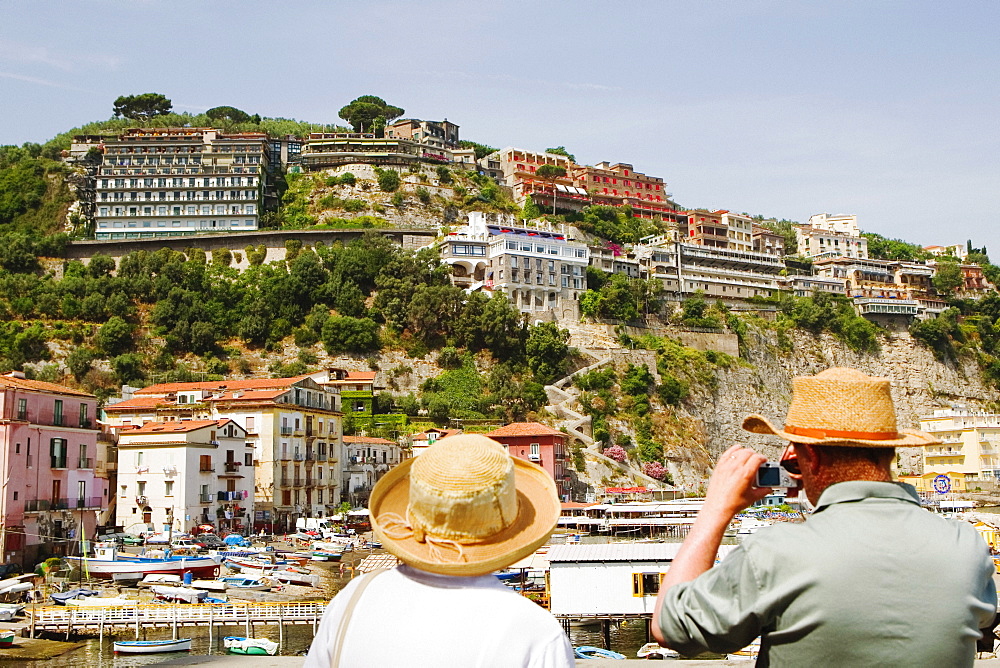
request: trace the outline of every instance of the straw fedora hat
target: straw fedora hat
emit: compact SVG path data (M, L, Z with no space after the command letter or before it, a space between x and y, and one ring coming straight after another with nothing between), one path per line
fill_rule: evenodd
M935 445L941 442L928 433L911 429L898 429L888 379L868 376L856 370L834 367L812 376L794 378L792 400L786 417L784 429L777 428L765 417L755 414L748 416L743 423L743 429L756 433L775 435L789 441L807 444L868 447L894 447Z
M373 532L388 551L405 563L421 570L446 575L470 576L483 575L505 567L532 553L546 541L556 526L561 509L554 481L544 469L527 461L511 457L500 444L482 435L458 435L438 440L423 453L398 465L383 476L372 490L369 507Z

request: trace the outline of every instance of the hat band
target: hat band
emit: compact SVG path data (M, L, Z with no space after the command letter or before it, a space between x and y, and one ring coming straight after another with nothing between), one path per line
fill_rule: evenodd
M785 425L784 432L795 435L821 439L833 437L838 438L847 438L869 440L897 440L899 436L898 432L869 432L819 429L798 427L789 425Z
M413 538L418 542L428 544L431 558L443 562L461 562L466 560L462 545L454 540L438 538L428 535L422 527L407 513L407 518L402 517L396 513L383 513L379 518L385 535L395 540L403 540ZM455 554L447 557L441 548L446 548L454 550Z

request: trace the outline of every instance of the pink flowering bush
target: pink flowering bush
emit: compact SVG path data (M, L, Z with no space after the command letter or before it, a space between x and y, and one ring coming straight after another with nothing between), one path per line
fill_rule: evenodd
M623 462L627 459L627 452L620 446L616 445L608 448L604 449L603 454L608 457L620 463Z
M659 480L663 480L667 473L667 469L660 463L655 461L645 463L642 468L644 474L652 478Z

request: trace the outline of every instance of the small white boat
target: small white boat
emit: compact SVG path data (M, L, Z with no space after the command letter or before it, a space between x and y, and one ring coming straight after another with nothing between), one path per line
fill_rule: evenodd
M137 585L141 587L150 587L154 585L177 586L181 585L182 581L181 576L175 574L159 573L152 573L146 575Z
M17 603L0 603L0 621L10 621L25 608L25 604Z
M736 661L756 661L760 652L761 646L761 641L759 637L747 646L735 652L727 654L727 660Z
M207 595L206 591L185 587L174 587L168 586L156 585L151 588L157 600L171 602L193 604L201 602Z
M193 580L190 586L197 589L205 590L211 592L224 592L226 588L226 584L218 580L206 580L202 579L200 580Z
M271 640L263 638L229 637L224 637L224 646L230 654L251 655L275 655L278 649L279 645Z
M65 601L67 606L84 607L132 607L138 605L138 600L118 597L104 597L95 596L91 597L82 597Z
M190 651L192 639L188 639L163 640L139 641L126 641L114 642L114 653L125 653L140 654L185 651Z
M268 574L268 576L282 583L292 584L306 586L318 587L319 583L319 575L288 570L282 570Z
M674 650L660 646L658 643L653 642L643 645L637 652L637 657L647 659L675 659L680 658L680 654Z
M262 579L239 576L231 576L227 577L223 577L218 580L223 585L225 589L247 590L254 591L269 591L272 587L270 583Z
M735 534L744 536L756 533L759 529L770 526L772 523L755 518L743 518Z

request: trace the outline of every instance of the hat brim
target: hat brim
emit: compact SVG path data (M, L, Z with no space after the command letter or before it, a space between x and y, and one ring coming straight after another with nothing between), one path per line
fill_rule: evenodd
M742 429L754 433L775 435L787 441L817 445L868 447L907 447L936 445L942 442L929 433L912 429L902 429L897 432L898 438L889 440L884 439L874 440L837 437L818 438L789 433L776 427L766 418L757 414L752 414L743 420Z
M370 516L373 533L382 543L385 549L405 563L421 570L444 575L469 576L484 575L503 568L532 553L547 541L557 524L561 509L554 481L543 468L513 456L518 506L517 518L501 532L481 542L462 545L462 559L448 562L435 555L443 551L413 537L395 538L386 535L382 528L381 516L389 513L405 518L409 500L409 471L415 459L408 459L392 469L381 478L372 491L369 503ZM443 553L450 555L454 554L452 550L446 548Z

